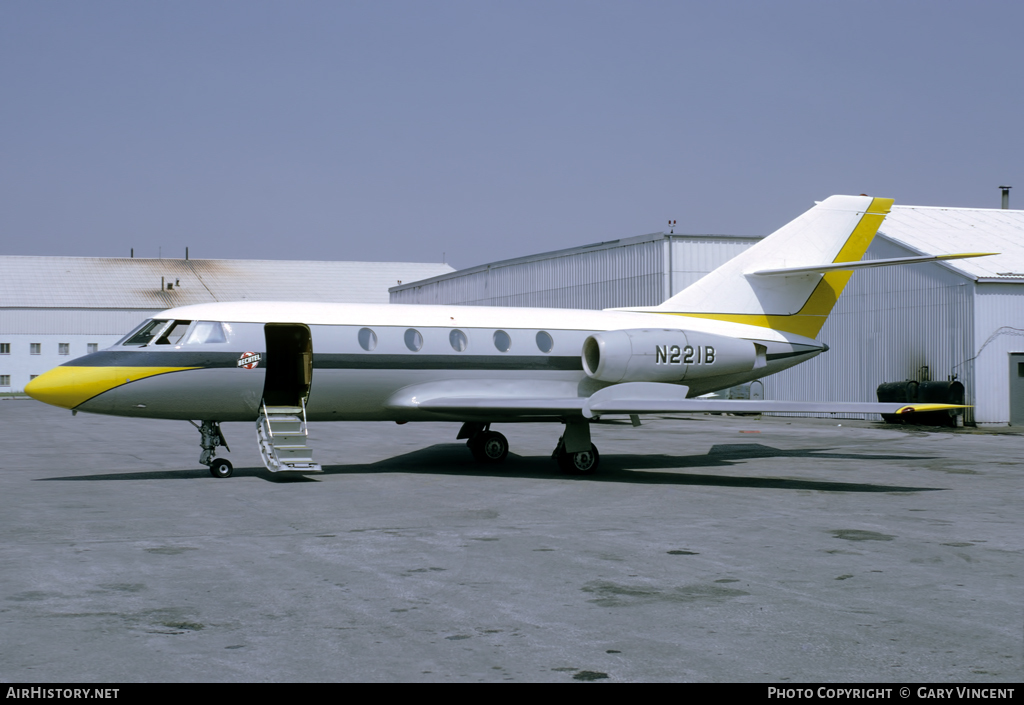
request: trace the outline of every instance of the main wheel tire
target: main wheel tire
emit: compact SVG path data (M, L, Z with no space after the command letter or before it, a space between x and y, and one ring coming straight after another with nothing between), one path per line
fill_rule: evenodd
M557 458L560 469L564 474L575 475L591 475L595 473L598 467L600 459L598 451L595 445L591 444L591 451L584 451L573 453L563 451Z
M216 457L210 467L210 473L213 477L222 479L231 477L233 474L233 465L228 460Z
M509 445L507 439L500 432L486 431L475 435L467 444L476 460L483 463L502 463L508 455Z

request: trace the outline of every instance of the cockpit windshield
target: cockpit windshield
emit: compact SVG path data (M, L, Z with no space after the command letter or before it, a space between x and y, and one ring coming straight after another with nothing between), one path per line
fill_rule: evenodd
M158 333L170 322L166 320L152 319L147 321L138 329L126 337L121 344L127 346L138 346L147 345L153 338Z
M180 343L192 321L175 320L172 324L162 331L156 341L156 345L176 345Z
M150 344L161 345L179 345L190 328L192 321L182 320L151 319L144 322L140 327L128 334L119 344L126 346L146 346Z
M193 345L226 343L232 332L231 325L216 321L202 321L151 319L146 321L122 339L118 344L125 346L169 345L178 346L182 344Z

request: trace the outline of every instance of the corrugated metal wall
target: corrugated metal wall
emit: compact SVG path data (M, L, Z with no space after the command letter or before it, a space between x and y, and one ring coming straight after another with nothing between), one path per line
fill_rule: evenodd
M982 282L977 285L974 328L974 366L976 370L975 418L979 425L1005 425L1010 420L1009 373L1009 352L1024 352L1024 287L1012 284Z
M922 381L926 373L931 380L945 380L954 374L965 387L968 405L975 399L973 314L974 300L974 282L940 265L925 264L911 266L868 269L854 274L817 339L830 345L829 351L806 363L764 379L766 398L777 399L836 401L875 401L877 385L909 379ZM879 259L917 254L879 237L871 245L864 259ZM965 421L973 421L969 413Z
M558 252L460 271L416 285L392 288L391 303L474 305L596 309L632 306L657 305L752 245L757 239L719 236L673 236L670 254L668 236L658 235L646 239L636 238L618 243ZM668 271L670 258L672 272L670 293Z
M391 292L391 303L440 304L596 309L632 305L636 302L653 305L661 302L665 286L664 241L656 240L573 252L569 254L556 253L527 260L496 264L455 273L418 286L400 288Z
M154 315L160 310L88 309L33 309L29 308L11 309L0 308L0 335L38 334L43 335L124 335L145 319Z
M672 291L670 295L676 294L758 242L758 238L741 238L716 236L677 236L672 238ZM641 304L620 304L624 306Z

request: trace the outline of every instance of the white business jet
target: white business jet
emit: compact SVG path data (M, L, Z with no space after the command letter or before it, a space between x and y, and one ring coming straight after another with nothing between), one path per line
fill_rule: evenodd
M832 196L659 306L598 311L524 308L264 302L214 303L172 308L145 322L112 347L59 366L30 382L25 391L36 399L75 411L124 416L189 420L201 431L201 460L216 478L232 475L231 462L216 456L219 445L228 448L219 424L226 421L254 421L262 458L270 472L320 473L306 441L308 421L461 421L459 434L479 462L501 463L509 452L506 437L490 428L497 423L549 421L565 424L554 455L564 473L587 474L596 471L600 456L591 441L590 422L610 415L637 419L642 414L721 412L807 412L898 413L956 408L948 405L712 400L700 396L784 370L828 350L816 337L854 269L976 256L981 253L860 261L891 206L893 200L863 196Z

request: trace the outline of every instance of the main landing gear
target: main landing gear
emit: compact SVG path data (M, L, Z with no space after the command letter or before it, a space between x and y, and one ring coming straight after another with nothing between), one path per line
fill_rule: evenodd
M201 426L189 421L200 431L202 452L200 456L199 462L208 466L212 476L216 478L227 478L233 475L233 466L228 460L214 457L218 446L222 446L230 452L228 445L221 430L219 422L215 421L203 421Z
M560 438L552 456L556 461L559 469L563 474L576 475L590 475L596 472L600 459L596 446L590 440L590 431L589 422L567 422L565 431ZM506 437L500 433L490 430L490 423L466 422L460 430L457 439L467 439L467 445L475 460L482 463L494 464L503 462L507 456L509 447Z
M474 423L465 423L459 433L457 439L467 438L467 445L475 460L484 463L502 463L508 455L509 445L507 439L503 434L489 430L490 424Z
M568 452L565 447L564 437L561 437L551 457L555 459L561 472L570 475L590 475L596 472L600 460L598 450L594 444L590 443L590 449L576 452Z

